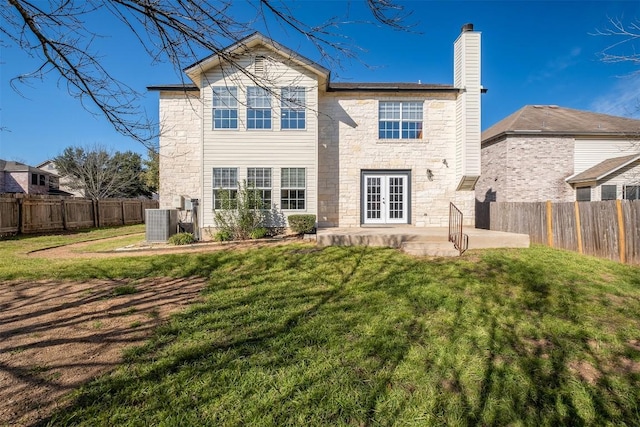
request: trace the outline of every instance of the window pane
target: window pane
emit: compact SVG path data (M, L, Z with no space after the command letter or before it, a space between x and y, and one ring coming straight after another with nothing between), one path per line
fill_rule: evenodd
M576 200L579 201L591 201L591 187L582 187L576 189Z
M379 120L400 120L400 102L379 102Z
M617 189L616 185L602 185L601 188L601 200L605 201L606 200L615 200L617 197Z
M271 100L270 93L266 89L259 87L247 87L247 103L249 108L271 108Z
M214 108L218 107L225 108L237 108L237 87L215 86L213 89L213 104Z
M624 188L624 199L629 200L640 200L640 186L638 185L626 185Z
M286 87L282 88L281 95L281 105L283 109L304 109L306 104L306 98L305 89L301 87Z
M214 129L237 129L238 125L237 116L237 87L215 86L217 87L213 87L213 119Z

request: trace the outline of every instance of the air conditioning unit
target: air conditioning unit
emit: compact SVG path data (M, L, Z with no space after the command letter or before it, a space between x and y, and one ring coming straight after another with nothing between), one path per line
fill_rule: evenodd
M146 209L145 213L146 235L146 242L166 242L172 235L177 233L178 223L178 211L175 209Z
M172 199L172 207L176 209L184 209L184 197L180 195L174 195Z

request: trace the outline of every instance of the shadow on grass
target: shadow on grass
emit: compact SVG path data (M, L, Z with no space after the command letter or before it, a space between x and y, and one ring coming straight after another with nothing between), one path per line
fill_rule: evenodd
M620 349L596 353L584 344L607 321L588 305L589 283L578 283L579 266L568 264L565 272L530 255L489 254L474 262L463 259L419 261L390 250L359 248L315 248L304 245L233 253L164 257L141 264L140 274L195 275L208 278L206 300L159 329L151 342L127 353L127 368L84 387L71 407L44 421L42 425L135 423L140 424L179 423L197 425L453 425L594 425L606 423L637 423L638 375L623 376L609 367ZM579 369L588 362L597 372L592 379Z

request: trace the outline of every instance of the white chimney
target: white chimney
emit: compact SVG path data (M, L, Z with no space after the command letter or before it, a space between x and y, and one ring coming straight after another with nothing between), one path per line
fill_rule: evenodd
M456 101L456 177L458 181L457 190L463 190L468 191L473 190L481 172L480 162L481 138L481 106L480 97L482 89L481 82L481 38L480 33L473 30L473 24L466 24L462 26L461 33L454 44L454 86L461 90Z

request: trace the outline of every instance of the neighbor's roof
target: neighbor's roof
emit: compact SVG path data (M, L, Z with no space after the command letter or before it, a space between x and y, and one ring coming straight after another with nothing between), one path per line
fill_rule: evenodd
M567 182L571 184L586 182L591 182L600 180L608 176L626 166L640 160L640 153L630 155L607 159L600 163L586 170L566 179Z
M0 166L2 166L1 170L8 172L19 172L28 171L30 170L30 166L19 162L13 161L1 161Z
M483 144L487 143L507 134L542 134L586 136L602 135L607 136L627 136L640 138L640 120L632 119L609 115L560 107L552 105L527 105L489 128L482 133L482 140Z

